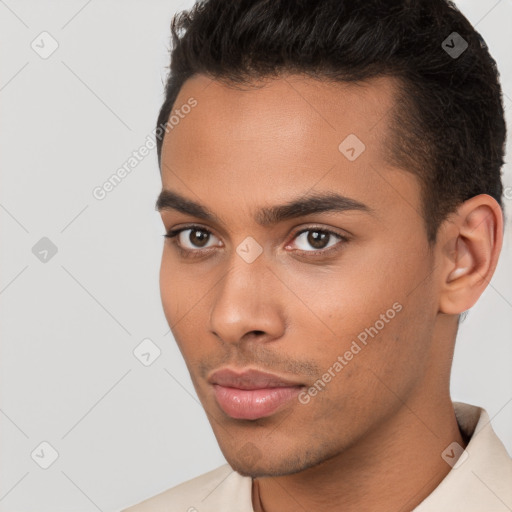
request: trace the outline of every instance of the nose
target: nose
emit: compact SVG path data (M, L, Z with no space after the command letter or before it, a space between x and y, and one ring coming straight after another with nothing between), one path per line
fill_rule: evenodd
M210 329L217 337L225 343L237 344L248 339L257 339L262 343L283 337L286 328L285 313L282 302L283 294L282 285L261 257L250 264L239 258L232 265L219 284L215 289L210 317Z

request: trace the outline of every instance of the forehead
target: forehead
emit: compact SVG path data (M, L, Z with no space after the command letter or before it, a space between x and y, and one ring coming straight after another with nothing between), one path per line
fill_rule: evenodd
M386 140L390 133L390 113L395 104L396 83L389 77L382 77L358 84L332 83L296 75L289 75L255 83L256 87L236 88L199 74L185 82L174 104L174 113L193 98L197 104L191 109L184 109L179 120L165 136L162 151L162 187L177 190L184 195L208 205L211 196L219 208L232 207L234 198L251 207L264 202L277 203L311 190L332 190L367 203L390 200L389 190L385 198L381 173L394 171L385 163ZM388 182L410 180L408 172L406 176L388 177Z
M396 81L391 77L379 77L363 83L332 83L299 75L284 75L279 78L269 79L252 82L250 86L234 86L225 84L202 75L196 75L184 83L174 104L174 110L179 110L192 96L198 104L188 116L190 122L186 122L186 116L181 116L180 121L165 138L162 157L173 148L173 142L179 144L188 138L189 145L197 141L196 151L201 153L199 144L207 144L208 151L214 145L220 153L224 149L235 152L238 146L252 146L255 153L263 146L272 149L283 143L300 144L300 147L307 147L309 153L316 148L319 152L326 149L314 143L323 140L337 151L339 142L350 134L355 134L372 154L378 152L388 132L389 115L395 103ZM191 141L188 137L192 130L195 136ZM295 148L297 157L301 148Z

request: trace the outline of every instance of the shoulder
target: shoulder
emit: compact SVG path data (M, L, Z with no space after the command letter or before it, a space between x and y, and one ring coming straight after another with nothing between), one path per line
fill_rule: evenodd
M252 482L251 478L242 476L232 469L227 463L217 468L180 484L129 508L123 510L122 512L167 512L179 510L185 512L199 512L218 511L217 507L222 506L224 511L228 512L230 506L245 504L244 509L236 508L241 512L252 512L251 497Z

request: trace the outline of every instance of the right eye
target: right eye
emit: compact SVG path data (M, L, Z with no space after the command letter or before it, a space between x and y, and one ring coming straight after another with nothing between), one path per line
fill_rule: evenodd
M193 225L169 231L163 236L170 239L171 239L173 244L177 246L183 256L190 257L195 257L193 253L197 253L210 252L208 251L204 251L204 248L211 249L211 247L205 245L211 236L215 236L212 232L205 228L200 226Z

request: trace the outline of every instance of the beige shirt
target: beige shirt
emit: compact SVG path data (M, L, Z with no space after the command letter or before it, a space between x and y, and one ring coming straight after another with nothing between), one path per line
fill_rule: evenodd
M512 459L493 430L487 412L482 408L458 402L453 402L455 412L460 429L470 438L468 445L451 470L434 491L415 508L413 512L512 512ZM216 469L189 480L125 510L121 512L253 512L252 501L252 481L250 477L243 477L226 464ZM447 461L453 454L450 450L446 453Z

